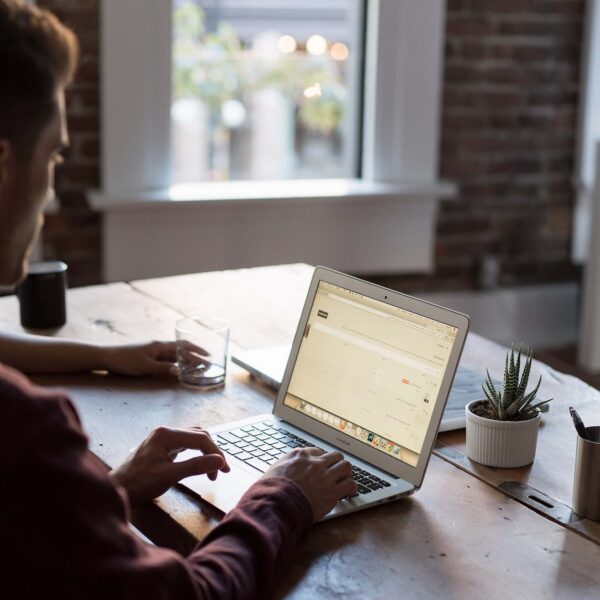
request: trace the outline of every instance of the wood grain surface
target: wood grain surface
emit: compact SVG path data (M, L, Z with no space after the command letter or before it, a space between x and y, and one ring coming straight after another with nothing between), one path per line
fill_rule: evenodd
M522 481L569 505L574 458L575 436L564 414L571 403L591 418L597 413L598 393L582 382L536 362L533 372L544 374L541 396L554 395L553 409L544 416L536 459L531 467L516 470L486 469L464 458L464 431L440 435L441 446L431 461L422 490L410 498L316 525L278 595L294 598L402 597L489 598L523 597L583 598L596 597L600 588L600 546L580 534L595 536L594 523L579 533L538 514L497 488L506 480ZM174 322L183 315L216 314L232 321L232 343L246 349L290 342L313 270L301 265L193 275L69 290L68 324L53 335L111 343L142 339L172 339ZM66 388L79 408L92 450L109 466L116 466L156 425L177 427L208 426L272 410L275 393L230 364L225 387L204 392L183 387L173 378L135 379L110 375L36 376L38 383ZM174 488L154 502L135 510L133 523L156 543L167 545L185 553L219 521L220 513L181 488ZM464 365L484 371L488 365L493 376L501 377L505 349L471 334L463 356ZM0 326L7 330L20 331L15 297L0 298Z
M578 535L543 518L494 489L440 459L433 457L422 489L410 498L318 525L310 536L282 594L304 599L363 598L404 598L484 599L594 598L600 589L597 572L600 556L600 547Z

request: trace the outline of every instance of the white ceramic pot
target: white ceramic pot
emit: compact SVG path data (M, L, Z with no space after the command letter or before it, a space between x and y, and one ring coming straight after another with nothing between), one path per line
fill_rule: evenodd
M475 415L469 408L481 400L469 402L465 409L466 415L466 453L471 460L491 467L514 468L524 466L533 462L535 455L539 425L541 417L540 413L534 418L523 421L502 421L489 419Z

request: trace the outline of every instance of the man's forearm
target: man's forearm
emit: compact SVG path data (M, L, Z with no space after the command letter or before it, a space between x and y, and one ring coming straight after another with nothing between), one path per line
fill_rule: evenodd
M297 551L300 542L312 524L312 509L307 499L293 482L279 478L271 478L258 481L248 490L240 502L185 560L197 598L272 598L274 586L284 578Z
M103 351L101 347L74 341L28 334L17 334L0 332L0 362L26 373L53 373L57 372L66 373L85 372L93 370L106 368L103 357Z

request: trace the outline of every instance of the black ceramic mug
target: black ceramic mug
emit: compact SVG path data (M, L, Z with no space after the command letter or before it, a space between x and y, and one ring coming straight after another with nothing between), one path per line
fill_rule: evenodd
M66 300L67 278L67 265L60 261L30 262L27 277L17 288L17 294L20 305L20 318L22 327L30 329L47 329L59 327L66 323Z

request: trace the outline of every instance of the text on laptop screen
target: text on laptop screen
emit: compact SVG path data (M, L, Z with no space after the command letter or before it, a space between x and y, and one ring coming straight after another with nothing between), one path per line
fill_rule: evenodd
M454 327L322 281L316 293L285 398L284 404L326 424L412 466L416 466L428 428L457 332Z

